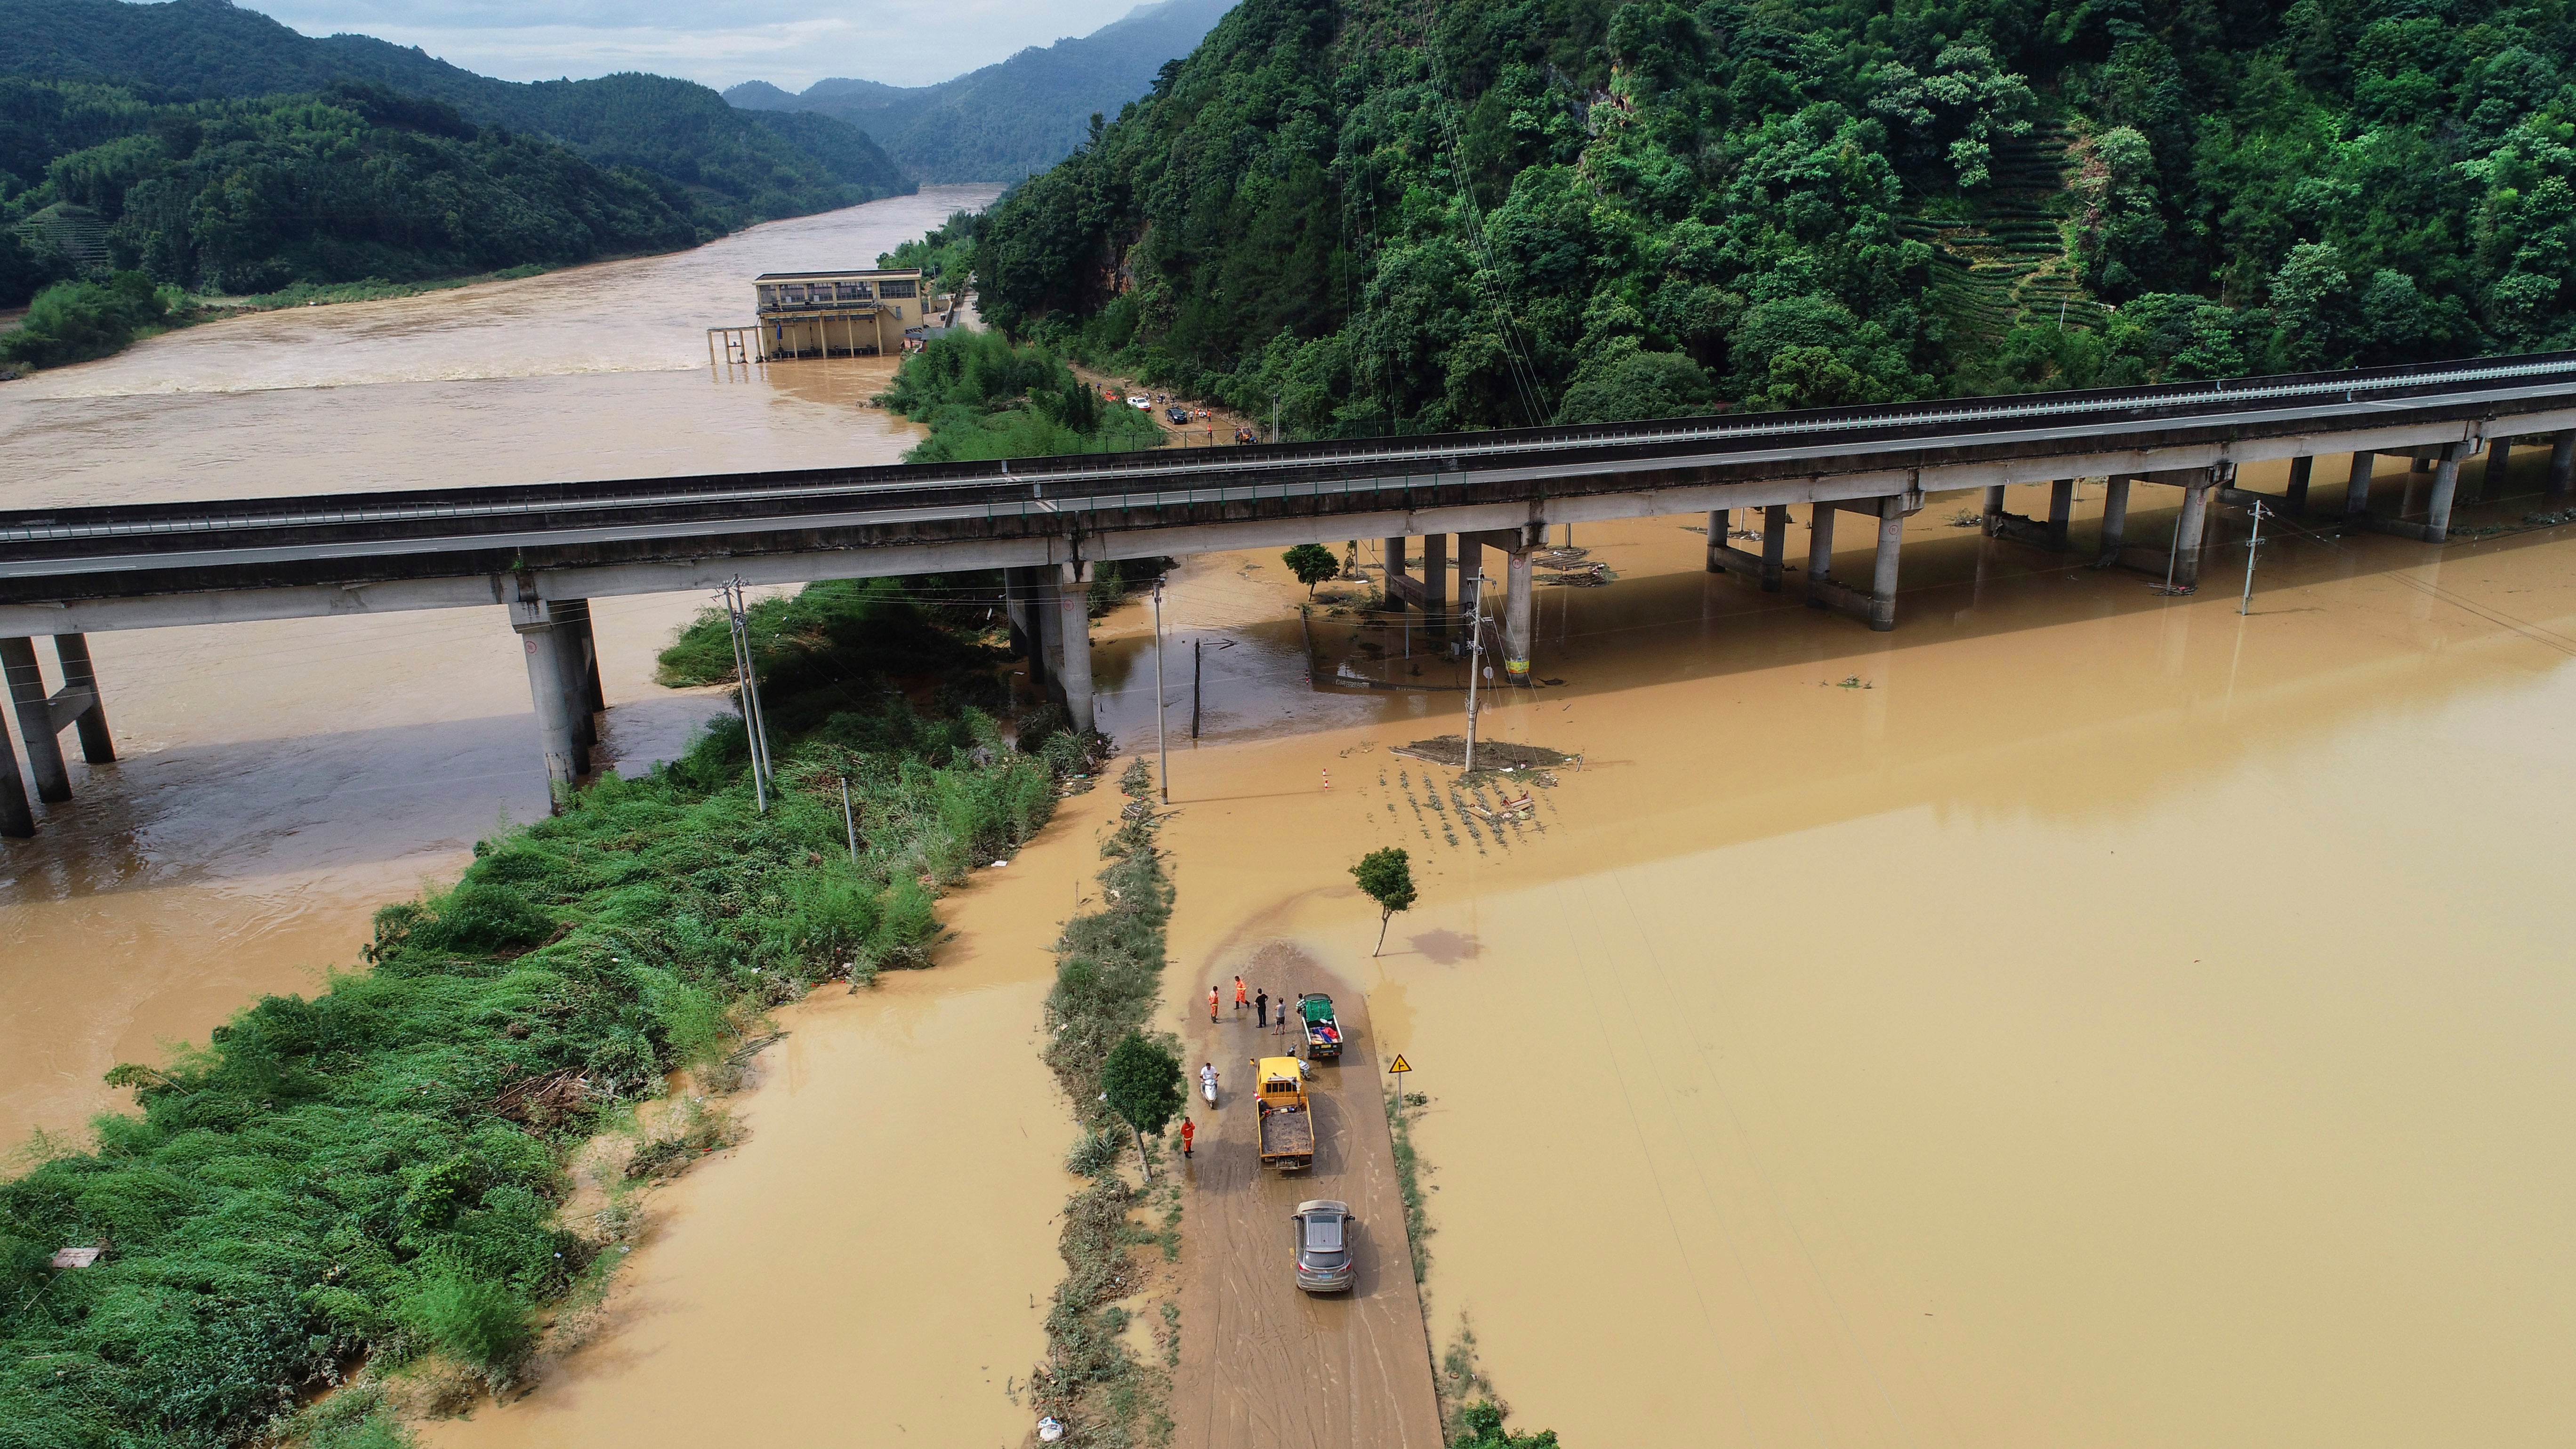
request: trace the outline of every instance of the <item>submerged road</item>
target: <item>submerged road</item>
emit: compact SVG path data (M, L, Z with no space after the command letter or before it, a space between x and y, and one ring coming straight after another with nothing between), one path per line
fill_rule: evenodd
M1190 1077L1199 1062L1215 1061L1227 1086L1213 1120L1195 1095L1190 1104L1201 1125L1195 1156L1181 1165L1185 1185L1181 1355L1173 1391L1178 1443L1204 1449L1437 1449L1442 1442L1427 1333L1411 1261L1381 1088L1382 1075L1363 995L1294 947L1272 941L1241 972L1275 998L1330 992L1347 1036L1342 1060L1317 1066L1310 1093L1319 1141L1312 1171L1286 1176L1262 1167L1257 1157L1249 1059L1280 1052L1288 1038L1259 1031L1228 1002L1215 1026L1192 1017ZM1301 1200L1342 1199L1357 1216L1355 1287L1347 1294L1307 1295L1294 1285L1289 1216Z

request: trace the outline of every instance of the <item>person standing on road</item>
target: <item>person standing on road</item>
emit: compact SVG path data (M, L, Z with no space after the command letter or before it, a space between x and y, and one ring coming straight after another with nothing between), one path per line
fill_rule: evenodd
M1219 1019L1220 996L1218 986L1212 985L1209 992L1210 1019L1212 1024L1216 1023Z
M1266 990L1256 993L1254 1000L1257 1029L1266 1028L1268 1024L1268 997Z
M1234 1003L1238 1017L1248 1004L1247 989L1242 977L1238 975L1234 977Z
M1186 1115L1182 1120L1180 1131L1180 1139L1185 1159L1191 1158L1196 1126Z

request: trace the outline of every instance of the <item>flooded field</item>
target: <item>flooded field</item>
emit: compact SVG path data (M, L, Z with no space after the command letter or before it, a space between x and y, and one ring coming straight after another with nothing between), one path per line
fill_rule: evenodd
M1536 675L1564 684L1503 698L1485 718L1489 735L1583 752L1523 826L1469 834L1434 770L1387 749L1458 726L1459 694L1303 691L1296 623L1273 624L1221 657L1257 657L1207 694L1205 740L1173 747L1179 906L1169 996L1187 1002L1282 939L1366 984L1382 1053L1405 1052L1432 1104L1416 1136L1434 1172L1429 1300L1440 1344L1467 1322L1518 1424L1600 1444L2546 1444L2576 1433L2576 1400L2547 1386L2576 1338L2576 1255L2567 1247L2576 1003L2557 940L2576 698L2576 543L2555 529L2431 551L2381 538L2268 545L2252 615L2237 615L2231 548L2187 600L1948 525L1971 496L1937 500L1915 521L1898 634L1878 634L1697 570L1702 537L1677 518L1581 530L1618 582L1542 595ZM1344 870L1381 843L1413 851L1423 894L1373 962L1377 917ZM1127 645L1106 726L1150 748L1151 672ZM1168 611L1216 610L1258 557L1194 561ZM1316 670L1388 673L1327 618ZM1176 630L1166 674L1187 681L1187 628Z

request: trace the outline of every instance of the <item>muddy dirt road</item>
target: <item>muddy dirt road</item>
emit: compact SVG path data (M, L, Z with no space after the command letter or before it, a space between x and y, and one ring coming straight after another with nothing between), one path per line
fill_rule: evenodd
M1199 1062L1215 1061L1225 1084L1213 1118L1196 1095L1190 1100L1201 1129L1194 1158L1185 1163L1186 1279L1181 1293L1181 1357L1172 1406L1180 1445L1272 1449L1435 1449L1441 1440L1421 1303L1414 1284L1381 1089L1382 1072L1361 994L1296 947L1273 940L1220 963L1228 984L1222 1020L1212 1027L1199 1012L1186 1035L1193 1083ZM1230 977L1237 972L1276 999L1314 990L1332 993L1348 1039L1342 1060L1317 1066L1310 1092L1319 1140L1313 1170L1288 1177L1261 1167L1256 1154L1249 1059L1284 1052L1289 1038L1261 1031L1231 1004ZM1355 1286L1349 1294L1309 1296L1294 1284L1288 1218L1298 1202L1333 1197L1348 1203L1358 1218Z

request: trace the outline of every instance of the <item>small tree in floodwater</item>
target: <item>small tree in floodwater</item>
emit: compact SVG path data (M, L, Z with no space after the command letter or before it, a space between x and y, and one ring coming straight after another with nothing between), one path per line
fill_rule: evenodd
M1099 1078L1109 1107L1137 1133L1141 1162L1144 1135L1159 1134L1177 1113L1185 1097L1181 1063L1171 1049L1132 1030L1113 1047L1104 1062Z
M1393 914L1408 909L1416 901L1418 893L1410 874L1408 853L1400 848L1389 847L1370 852L1351 870L1361 890L1381 907L1381 932L1373 957L1381 952L1388 924Z
M1334 578L1341 570L1340 562L1326 545L1306 542L1289 549L1283 555L1283 561L1299 581L1308 587L1310 599L1316 584Z

